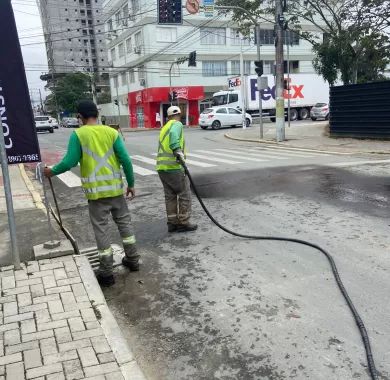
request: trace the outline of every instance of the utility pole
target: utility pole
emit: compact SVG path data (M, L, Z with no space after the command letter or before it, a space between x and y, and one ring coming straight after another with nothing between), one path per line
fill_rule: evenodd
M263 75L261 56L261 43L260 39L261 35L261 28L260 23L256 26L255 31L257 38L257 58L260 65L261 63L261 72L258 73L258 79L257 83L259 95L259 109L260 131L260 139L264 139L264 134L262 113L262 107L262 86L261 75Z
M242 125L243 129L246 129L246 107L245 86L245 79L246 79L244 75L244 59L242 46L242 42L243 38L240 34L240 44L241 48L240 57L240 63L241 83L241 89L242 109Z
M280 142L285 140L285 126L284 103L284 95L283 97L284 89L284 23L285 21L283 13L283 9L285 0L276 0L275 29L276 34L275 41L276 72L275 84L276 88L276 140Z
M38 89L39 91L40 100L41 110L42 113L45 114L44 109L42 98L41 89Z

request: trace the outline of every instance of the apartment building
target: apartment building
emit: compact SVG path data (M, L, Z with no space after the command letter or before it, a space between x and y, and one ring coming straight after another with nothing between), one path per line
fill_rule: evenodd
M48 80L48 86L50 87L53 78L59 78L67 73L78 71L83 72L91 72L98 73L98 93L102 88L108 90L108 80L107 55L105 47L105 34L104 19L102 11L102 0L37 0L42 22L45 39L49 73L42 78Z
M253 30L249 37L243 37L232 22L229 16L215 13L215 17L207 17L202 13L191 15L184 11L183 25L157 25L157 0L105 0L102 5L105 16L106 40L109 64L113 67L110 71L110 85L113 99L118 99L121 112L130 116L130 127L155 127L158 123L159 116L165 121L166 110L169 105L169 68L176 58L187 56L192 51L197 50L197 67L190 67L186 64L172 67L172 86L179 96L180 105L183 111L183 121L188 125L197 124L200 111L208 105L213 93L227 87L228 78L240 75L240 53L244 55L244 74L254 74L254 61L257 60L256 37ZM286 39L289 43L290 71L294 73L309 73L314 72L312 65L313 54L311 45L294 33L286 32ZM260 42L265 75L273 71L275 55L273 24L266 21L261 25Z

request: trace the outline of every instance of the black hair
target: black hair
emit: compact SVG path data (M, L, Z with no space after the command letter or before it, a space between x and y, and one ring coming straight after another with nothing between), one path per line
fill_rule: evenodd
M96 104L91 100L82 100L78 103L77 107L77 111L81 116L81 117L85 119L92 118L97 118L98 116L98 110Z

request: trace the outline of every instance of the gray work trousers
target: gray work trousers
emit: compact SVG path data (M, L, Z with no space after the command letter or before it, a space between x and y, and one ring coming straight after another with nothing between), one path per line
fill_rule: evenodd
M111 241L108 226L110 213L116 225L121 236L126 256L130 261L138 262L139 257L136 249L134 232L132 226L130 213L125 198L122 194L121 196L88 201L90 218L93 228L98 248L100 263L99 273L105 276L111 275L113 270L113 256L111 246Z
M191 192L189 178L181 171L159 171L159 176L164 188L166 208L168 223L175 225L185 225L189 224L191 213Z

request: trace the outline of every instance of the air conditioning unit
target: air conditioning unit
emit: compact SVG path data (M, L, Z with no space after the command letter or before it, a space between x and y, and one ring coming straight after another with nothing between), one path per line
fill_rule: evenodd
M145 87L146 85L146 80L144 79L140 79L140 81L139 81L141 86Z
M140 46L136 46L134 49L134 53L137 54L141 54L141 47Z

